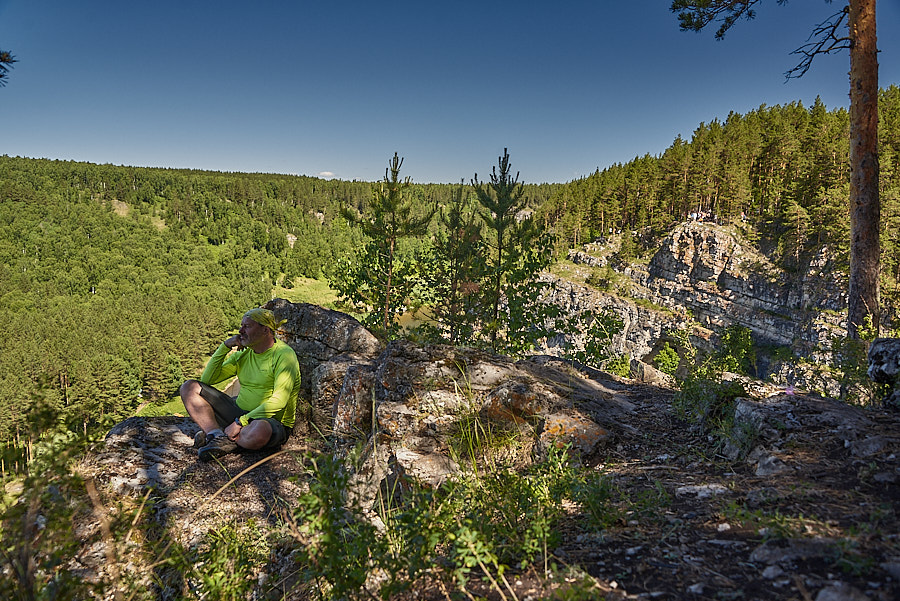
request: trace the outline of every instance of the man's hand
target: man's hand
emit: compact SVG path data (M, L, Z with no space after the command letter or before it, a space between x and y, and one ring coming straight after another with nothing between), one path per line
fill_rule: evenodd
M236 441L240 433L242 426L235 422L233 422L228 426L226 427L224 431L227 437L232 441Z
M239 341L241 335L237 334L227 338L223 343L228 347L232 349L242 350L243 347L241 346Z

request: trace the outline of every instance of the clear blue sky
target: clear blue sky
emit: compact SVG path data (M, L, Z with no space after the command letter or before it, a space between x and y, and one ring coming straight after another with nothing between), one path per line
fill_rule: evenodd
M762 3L755 21L740 21L722 42L714 40L713 31L680 32L668 0L476 1L215 0L0 0L0 49L12 51L19 59L5 88L0 88L0 154L127 165L296 174L376 181L395 151L405 158L402 174L417 182L457 182L487 175L506 146L514 168L525 182L566 182L640 155L661 153L679 134L688 140L697 125L729 114L798 100L808 107L819 94L829 108L848 107L848 52L817 58L807 76L785 83L784 73L798 61L790 52L806 41L814 26L839 9L841 1L795 0L782 7L772 0ZM878 2L880 87L900 83L900 0Z

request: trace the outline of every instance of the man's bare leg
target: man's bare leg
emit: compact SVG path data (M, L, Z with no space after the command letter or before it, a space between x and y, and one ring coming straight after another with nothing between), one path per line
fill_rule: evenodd
M193 420L203 431L207 433L220 428L216 420L212 406L200 395L201 390L200 383L195 380L188 380L180 387L180 396L187 411Z
M266 420L254 420L240 430L239 434L235 441L240 446L245 449L254 450L263 448L269 441L272 435L272 427Z

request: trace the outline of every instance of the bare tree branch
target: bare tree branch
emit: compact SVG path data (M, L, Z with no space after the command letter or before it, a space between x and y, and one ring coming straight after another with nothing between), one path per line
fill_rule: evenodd
M739 19L754 19L757 12L753 8L763 0L673 0L669 10L677 14L680 28L685 31L700 31L712 22L719 22L719 27L714 35L720 41ZM849 11L849 5L845 7L814 28L806 43L790 54L802 56L802 60L794 67L785 73L787 79L798 78L804 75L809 69L815 56L850 48L849 34L839 34L840 27L845 26ZM779 5L786 4L788 0L776 0ZM824 0L829 3L833 0Z
M790 54L803 56L800 63L785 73L786 79L802 77L809 69L815 56L825 54L829 54L836 51L850 48L849 32L845 35L838 35L838 31L844 23L849 13L849 6L845 6L842 10L836 13L815 27L806 44L802 45Z

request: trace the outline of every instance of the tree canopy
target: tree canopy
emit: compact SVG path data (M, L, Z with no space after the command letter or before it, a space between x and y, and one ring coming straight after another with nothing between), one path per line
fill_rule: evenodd
M9 76L9 72L13 64L18 61L10 52L0 49L0 87L5 86Z
M788 77L803 76L816 56L850 48L850 200L851 269L849 290L848 335L857 339L859 330L869 319L877 334L879 329L880 309L880 220L878 134L878 78L876 20L876 0L850 0L848 4L829 19L815 27L809 41L794 52L802 56L801 62L787 73ZM674 0L670 9L677 13L681 29L699 31L714 21L721 23L715 35L718 40L741 18L752 19L755 15L754 7L762 0ZM846 16L847 34L840 33ZM778 4L784 4L787 0L778 0Z

